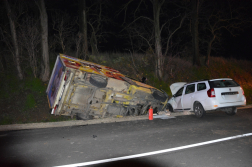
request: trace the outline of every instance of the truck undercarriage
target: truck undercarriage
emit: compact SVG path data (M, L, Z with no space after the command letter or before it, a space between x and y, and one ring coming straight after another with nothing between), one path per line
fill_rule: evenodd
M133 116L147 114L149 109L151 105L156 113L157 112L165 109L168 98L166 93L147 85L130 79L122 75L117 75L117 77L110 77L103 75L98 74L83 70L72 68L66 66L63 70L60 83L58 89L54 104L51 108L52 108L52 114L59 115L73 116L75 115L80 119L84 119L101 118L115 116L122 116L135 115Z

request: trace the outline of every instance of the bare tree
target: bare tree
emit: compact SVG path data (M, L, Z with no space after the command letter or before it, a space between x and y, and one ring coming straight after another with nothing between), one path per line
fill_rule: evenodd
M172 44L172 38L177 31L181 28L184 20L186 16L181 16L181 14L177 14L177 16L171 15L173 16L168 16L163 20L167 20L160 22L161 15L164 15L165 11L161 11L164 4L169 5L169 3L163 0L151 0L152 7L153 13L153 19L149 16L136 16L136 14L140 8L141 3L147 6L145 1L140 1L136 9L133 13L134 17L133 21L127 25L126 29L131 33L131 38L133 37L138 38L138 41L145 42L150 50L154 50L155 58L156 62L155 67L155 72L156 76L160 79L164 76L164 69L166 57L170 51ZM129 1L123 9L127 9L129 4L134 1ZM162 37L162 33L166 34L166 38ZM171 22L177 19L173 24ZM146 20L143 25L143 20ZM153 30L150 30L150 26L151 28ZM139 40L139 38L142 39L143 40ZM166 39L165 42L163 39ZM166 31L165 33L162 31ZM165 48L162 46L166 46Z
M84 45L83 46L85 54L86 55L88 55L88 47L90 47L92 52L92 55L97 55L99 52L99 45L102 41L106 41L106 39L105 38L109 31L102 28L112 22L111 21L107 16L108 10L110 10L108 7L111 2L109 2L105 0L94 0L92 1L80 0L80 10L81 14L80 21L80 31L83 35L84 41L83 40ZM87 2L91 2L92 3L87 3Z
M60 45L62 50L62 53L65 53L66 49L66 40L70 38L73 34L74 21L72 19L69 15L70 14L65 13L55 12L56 13L52 16L53 20L53 30L54 30L58 33L54 34L54 36L56 39L56 43L57 41Z
M153 0L153 13L154 23L155 41L155 52L157 59L156 70L156 74L160 79L164 76L163 75L164 57L162 52L161 37L161 32L159 18L160 20L160 11L162 6L164 2L164 0Z
M209 34L210 37L208 39L204 39L207 43L207 53L205 61L205 63L208 67L211 54L212 48L214 43L221 40L222 36L223 30L230 33L233 37L234 36L238 35L240 31L251 25L252 21L252 19L247 19L250 18L245 15L249 12L249 8L245 7L244 5L240 6L236 1L211 1L211 3L207 2L205 3L208 3L204 5L208 8L205 11L206 15L206 19L205 20L207 21L204 28L206 30L204 34Z
M111 25L109 26L114 26L110 23L112 23L111 19L106 15L110 9L109 8L109 2L104 0L97 0L88 8L88 12L90 16L93 16L88 19L88 23L91 28L91 34L90 43L92 51L92 54L95 55L99 53L99 47L98 45L101 41L106 42L106 37L109 33L109 30L106 29L106 32L104 27L109 24Z
M133 53L134 52L141 52L153 55L155 54L155 45L153 41L155 40L155 35L153 30L153 26L151 26L149 25L153 23L148 19L141 19L138 23L132 24L125 29L127 33L123 36L126 38L129 38L130 44ZM141 25L143 26L138 26Z
M199 20L198 22L199 8L199 0L191 0L192 6L192 16L191 14L192 22L191 26L192 28L192 40L193 52L194 50L193 55L193 64L196 64L197 66L201 66L199 55L199 35L198 28Z
M7 45L8 48L11 48L9 40L6 41L6 34L5 36L1 27L0 30L0 44L1 48L4 48L3 44L4 46L4 42L6 46ZM2 70L0 71L4 72L7 68L7 65L6 56L3 52L3 50L0 54L1 54L0 59L1 66ZM11 49L10 51L12 52Z
M44 0L39 0L37 3L38 9L39 7L40 15L41 30L42 54L42 60L43 58L41 77L42 81L44 82L49 80L50 72L49 61L49 57L48 40L48 19L46 10Z
M75 57L78 58L79 58L81 57L79 56L84 54L80 52L84 51L81 49L81 45L83 40L83 34L79 32L76 36L77 37L74 37L75 44L76 48L76 53Z
M38 31L38 22L36 19L29 16L26 16L22 21L20 25L20 34L19 32L20 37L21 41L20 39L21 46L22 46L26 49L29 56L29 63L33 73L33 74L36 79L38 72L38 61L39 45L41 41L39 29Z
M17 69L18 77L21 81L23 79L23 75L22 70L20 64L20 56L18 43L17 38L16 25L13 17L14 17L8 2L8 0L4 0L6 9L7 9L7 13L9 20L11 33L12 39L12 43L14 48L14 52L12 52L13 54L15 64Z
M88 33L87 27L88 29L87 15L86 0L81 0L79 1L80 3L80 16L81 14L80 21L80 31L83 35L84 40L83 43L84 54L84 59L87 60L89 59L88 52L88 40L87 31Z

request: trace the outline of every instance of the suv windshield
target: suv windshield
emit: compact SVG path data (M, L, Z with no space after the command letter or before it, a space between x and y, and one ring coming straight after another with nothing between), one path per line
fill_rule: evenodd
M181 88L180 88L174 96L175 97L181 96L183 92L184 87L183 87Z
M240 85L233 80L216 80L214 81L209 81L211 89L212 88L216 88L229 87L236 87Z

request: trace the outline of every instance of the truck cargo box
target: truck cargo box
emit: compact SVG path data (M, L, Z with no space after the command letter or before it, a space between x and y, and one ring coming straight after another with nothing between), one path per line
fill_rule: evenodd
M65 55L61 54L57 57L46 92L47 94L49 106L51 109L51 114L58 115L74 116L75 114L78 118L85 119L100 118L117 116L140 115L148 114L148 109L152 106L155 112L157 112L165 109L168 99L168 95L163 91L161 91L151 86L131 79L122 74L118 71L114 69L101 65Z

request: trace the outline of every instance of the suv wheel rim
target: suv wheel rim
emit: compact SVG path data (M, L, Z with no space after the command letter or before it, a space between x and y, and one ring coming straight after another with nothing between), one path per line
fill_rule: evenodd
M200 107L198 103L195 107L195 113L197 116L201 116L203 112Z

